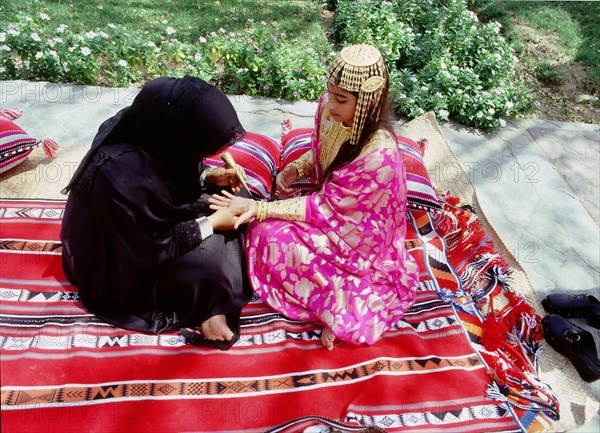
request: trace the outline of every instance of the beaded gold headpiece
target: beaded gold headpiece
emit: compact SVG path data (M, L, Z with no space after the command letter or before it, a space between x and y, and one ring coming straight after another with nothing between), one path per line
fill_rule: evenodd
M362 44L344 47L329 69L328 81L336 84L342 89L352 92L358 92L357 104L352 127L350 142L353 146L357 143L367 118L372 113L378 121L381 111L381 98L388 79L388 71L381 53L373 46Z

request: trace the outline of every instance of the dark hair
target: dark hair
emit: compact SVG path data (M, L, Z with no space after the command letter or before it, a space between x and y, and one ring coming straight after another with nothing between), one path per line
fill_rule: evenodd
M334 159L328 167L323 173L321 179L315 186L312 191L320 190L323 185L331 178L333 172L356 159L373 134L380 129L388 130L394 137L394 132L390 121L391 109L389 98L389 78L388 78L380 99L381 109L378 121L375 119L372 112L368 115L356 145L351 145L349 139L343 143ZM354 96L358 99L358 92L350 92ZM335 81L339 83L340 77L338 76Z

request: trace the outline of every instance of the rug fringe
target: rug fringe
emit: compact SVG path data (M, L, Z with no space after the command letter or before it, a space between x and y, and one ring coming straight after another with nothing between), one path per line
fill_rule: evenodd
M480 352L489 367L489 373L492 380L487 391L488 397L498 400L522 409L542 412L554 420L559 420L559 405L557 397L550 387L539 379L539 369L538 358L542 349L539 341L542 337L540 326L540 318L522 296L512 291L510 285L511 267L496 250L491 240L486 234L473 209L469 206L461 205L459 198L442 193L440 198L444 206L443 211L433 216L435 229L446 241L448 259L460 278L462 285L462 295L467 294L474 300L481 313L480 333L478 344L482 346ZM493 302L500 296L504 297L505 306L497 310ZM481 312L481 307L487 304L486 313Z

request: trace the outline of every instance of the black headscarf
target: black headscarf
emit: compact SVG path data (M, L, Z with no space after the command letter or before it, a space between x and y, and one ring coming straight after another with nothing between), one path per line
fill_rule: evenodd
M70 182L62 192L66 195L71 189L83 198L88 195L95 172L94 160L100 148L111 144L124 143L134 147L142 147L157 158L166 161L193 161L198 162L228 145L243 138L245 132L229 99L217 88L196 77L186 76L182 78L160 77L146 84L137 95L131 106L120 111L101 125L89 151L85 156Z

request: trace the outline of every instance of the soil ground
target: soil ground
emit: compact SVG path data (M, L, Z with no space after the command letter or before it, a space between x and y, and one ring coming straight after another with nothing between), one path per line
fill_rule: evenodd
M531 58L547 61L564 79L559 83L544 83L537 80L522 62L519 66L519 75L530 88L536 93L541 104L538 111L526 116L536 118L551 120L596 124L600 124L600 103L597 99L591 102L577 102L582 95L587 95L598 98L599 89L590 83L587 77L587 67L581 63L576 61L563 52L556 48L560 46L557 40L521 22L517 26L525 41L524 52Z

